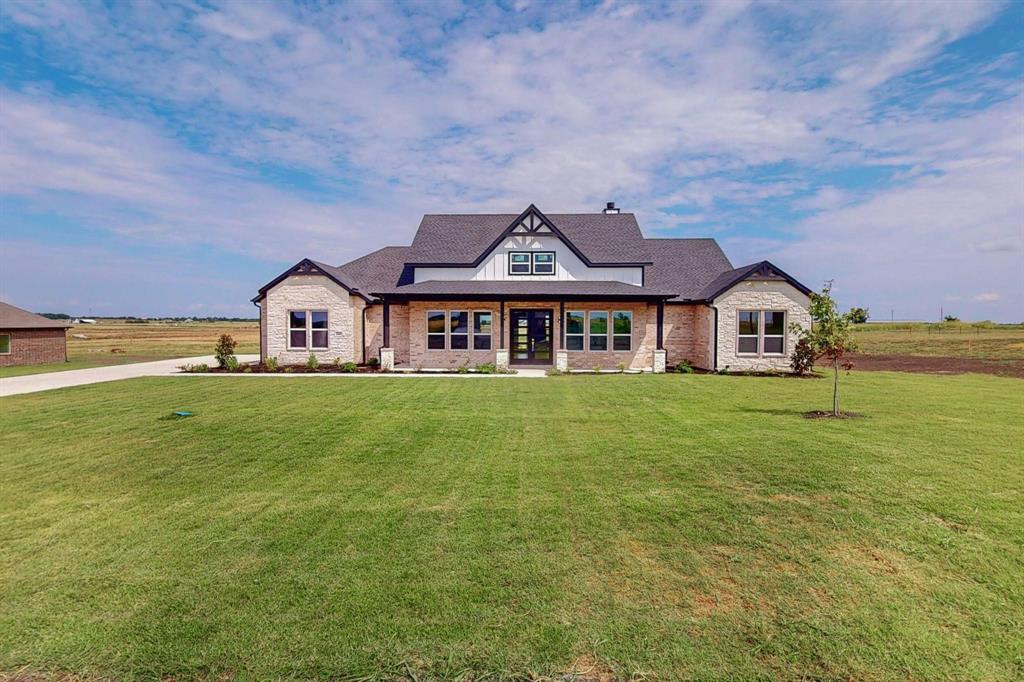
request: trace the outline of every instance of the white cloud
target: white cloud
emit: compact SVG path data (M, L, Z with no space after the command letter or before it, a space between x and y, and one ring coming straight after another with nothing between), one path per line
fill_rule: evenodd
M1018 258L1022 245L1020 98L967 116L931 115L942 107L977 102L968 91L940 90L921 111L888 103L900 76L928 66L949 43L979 28L1000 9L988 3L916 3L759 6L754 12L741 2L661 7L611 2L581 13L565 6L520 2L509 15L492 6L419 5L403 10L381 3L318 7L229 2L213 8L124 4L108 7L9 2L0 8L11 22L38 34L56 63L120 97L59 96L41 87L2 92L1 189L90 225L142 241L202 243L268 258L290 259L309 254L340 262L383 243L407 243L422 213L436 211L517 211L531 201L550 211L595 210L609 199L638 212L647 231L721 234L736 262L771 256L810 282L832 276L850 302L925 308L955 277L958 291L1003 291L1000 312L1023 317ZM815 214L784 232L736 235L733 223L757 223L771 203ZM899 170L886 185L850 190L820 177L829 170L870 167ZM269 167L297 170L313 176L323 192L287 188L260 174ZM995 91L1020 92L1020 85L980 70ZM799 33L788 37L777 29L779 19ZM763 168L790 168L764 176Z
M974 300L980 302L984 302L986 303L999 301L1001 298L1000 294L993 292L988 292L986 293L982 293L974 296Z

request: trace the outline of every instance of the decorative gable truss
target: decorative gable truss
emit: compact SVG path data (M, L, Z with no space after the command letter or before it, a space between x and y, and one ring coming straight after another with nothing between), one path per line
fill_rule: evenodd
M546 219L541 217L536 211L531 211L516 224L511 230L510 234L551 234L552 230L546 223Z

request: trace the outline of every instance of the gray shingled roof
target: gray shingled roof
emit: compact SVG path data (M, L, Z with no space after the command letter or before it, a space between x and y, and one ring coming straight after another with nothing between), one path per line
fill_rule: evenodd
M424 215L407 256L409 263L450 264L455 265L476 263L520 214L482 214L478 215ZM629 263L643 263L649 261L643 237L634 215L629 213L615 214L544 214L548 219L592 264Z
M709 283L725 270L729 270L733 267L714 239L645 239L653 264L645 269L645 285L673 292L677 295L671 301L703 300L702 293Z
M368 294L378 291L391 289L403 282L403 277L410 247L387 246L335 268L339 275L347 281L351 281L353 286L358 287L361 292ZM410 276L408 282L412 281Z
M593 296L643 298L671 296L674 292L658 290L650 287L643 287L615 281L568 281L546 280L514 281L487 281L471 280L449 281L431 280L376 292L387 295L444 296L563 296L570 297Z
M0 301L0 329L29 329L52 328L66 328L70 326L68 322L61 320L52 320Z

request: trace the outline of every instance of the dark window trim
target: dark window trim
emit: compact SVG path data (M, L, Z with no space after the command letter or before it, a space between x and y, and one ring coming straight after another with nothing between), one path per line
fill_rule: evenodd
M13 337L11 333L0 333L0 338L7 337L7 352L0 351L0 355L10 355L13 350Z
M555 251L551 250L509 250L507 254L508 268L507 266L508 275L513 277L532 276L555 276L557 273L557 256ZM536 256L540 254L549 254L551 257L551 263L552 271L549 273L545 272L541 273L536 272ZM513 264L512 259L512 255L523 255L527 256L527 261L528 272L513 272L512 268ZM525 265L521 263L516 265Z
M507 256L508 266L508 276L527 276L532 274L532 257L530 251L509 251ZM513 272L512 268L514 255L525 255L527 262L524 264L519 262L517 265L525 265L527 268L527 272Z

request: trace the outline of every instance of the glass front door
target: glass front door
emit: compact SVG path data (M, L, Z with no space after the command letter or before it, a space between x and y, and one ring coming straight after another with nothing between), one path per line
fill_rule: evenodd
M551 364L553 357L553 310L510 310L510 320L511 324L510 333L510 361L515 364Z

